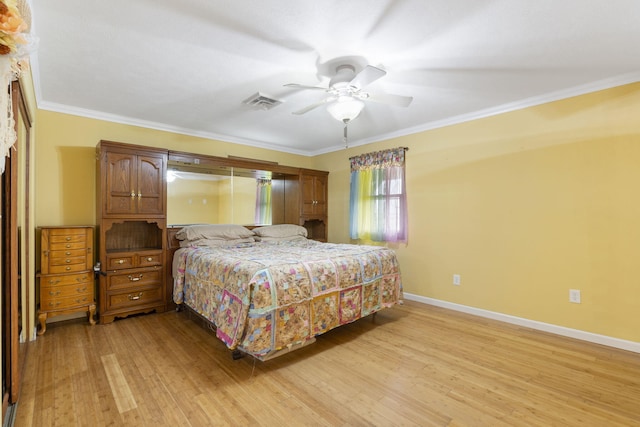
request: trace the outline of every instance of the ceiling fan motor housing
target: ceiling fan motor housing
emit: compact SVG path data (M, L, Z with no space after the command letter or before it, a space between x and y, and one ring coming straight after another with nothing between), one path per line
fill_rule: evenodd
M340 89L345 87L354 79L355 75L355 66L348 64L344 64L336 67L336 75L330 80L329 87Z

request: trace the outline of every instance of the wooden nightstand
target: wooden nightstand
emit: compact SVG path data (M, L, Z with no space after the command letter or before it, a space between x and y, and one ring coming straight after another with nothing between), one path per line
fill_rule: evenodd
M94 227L78 226L76 227L41 227L40 274L40 307L38 317L40 325L39 336L46 332L46 319L53 316L81 311L87 311L90 325L96 324L94 318L96 307L93 265L94 259Z

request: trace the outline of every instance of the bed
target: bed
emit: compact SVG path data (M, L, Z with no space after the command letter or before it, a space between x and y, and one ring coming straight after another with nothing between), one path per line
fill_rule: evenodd
M402 302L402 287L400 271L394 251L385 247L358 245L322 243L306 238L306 229L297 225L287 224L250 229L226 224L222 225L200 225L185 227L176 234L181 247L175 252L172 263L174 285L173 296L175 304L187 306L213 325L217 336L229 349L248 354L261 360L267 360L314 342L316 336Z

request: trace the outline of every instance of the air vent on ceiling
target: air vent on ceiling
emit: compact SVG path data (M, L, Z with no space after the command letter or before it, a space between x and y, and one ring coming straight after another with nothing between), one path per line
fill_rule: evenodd
M268 110L282 103L282 101L274 99L264 95L258 92L253 95L242 102L254 109Z

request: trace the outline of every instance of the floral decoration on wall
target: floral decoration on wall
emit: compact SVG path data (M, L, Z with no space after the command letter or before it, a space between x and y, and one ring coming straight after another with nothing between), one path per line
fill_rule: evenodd
M22 35L24 31L28 30L28 26L22 17L18 9L17 0L0 0L0 55L8 55L17 52L17 45L28 43Z
M30 24L30 9L25 0L0 0L0 173L4 173L5 165L5 158L9 156L17 138L11 98L11 82L19 77L22 71L27 68L28 63L26 58L29 54L30 40L28 33Z

